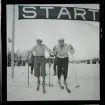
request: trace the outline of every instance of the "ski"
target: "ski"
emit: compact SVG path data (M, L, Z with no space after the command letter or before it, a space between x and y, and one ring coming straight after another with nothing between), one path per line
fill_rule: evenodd
M40 87L39 83L36 89L38 91Z
M65 86L68 93L71 93L71 90L68 88L67 83L64 83Z
M45 85L43 85L43 93L46 93Z
M62 84L58 82L59 85L61 89L64 89L64 86L60 85Z
M40 81L39 83L38 81L36 90L38 91L40 87Z
M45 85L45 81L43 81L42 85L43 89L43 93L46 93Z

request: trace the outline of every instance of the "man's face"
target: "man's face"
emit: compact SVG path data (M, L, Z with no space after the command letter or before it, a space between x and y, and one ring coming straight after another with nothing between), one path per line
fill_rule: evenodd
M60 40L59 43L62 48L64 45L64 40Z
M39 45L41 45L42 41L37 40L36 43Z

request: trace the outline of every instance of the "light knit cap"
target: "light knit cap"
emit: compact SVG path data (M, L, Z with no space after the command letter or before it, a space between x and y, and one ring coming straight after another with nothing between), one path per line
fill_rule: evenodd
M39 41L43 41L43 40L41 37L37 37L36 40Z
M61 37L57 39L59 40L57 41L61 41L65 39Z

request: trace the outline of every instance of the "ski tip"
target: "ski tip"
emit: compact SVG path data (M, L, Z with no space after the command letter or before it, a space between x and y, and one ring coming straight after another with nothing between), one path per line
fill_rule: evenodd
M42 92L45 94L46 94L46 92Z
M46 92L46 90L43 90L44 95Z
M79 85L74 86L77 88L78 88L81 86Z
M55 85L52 84L48 86L52 87Z
M64 87L61 88L64 89Z
M36 91L39 91L39 88L36 88Z
M31 86L27 86L26 88L31 88Z
M71 90L68 90L68 93L71 93Z

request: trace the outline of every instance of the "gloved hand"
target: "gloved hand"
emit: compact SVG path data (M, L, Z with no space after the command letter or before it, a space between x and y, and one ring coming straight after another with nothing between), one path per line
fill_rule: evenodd
M54 57L55 56L50 54L50 57Z
M75 52L73 49L69 52L72 54L76 53Z
M70 43L69 47L69 51L72 55L73 53L74 55L75 51L72 45Z

